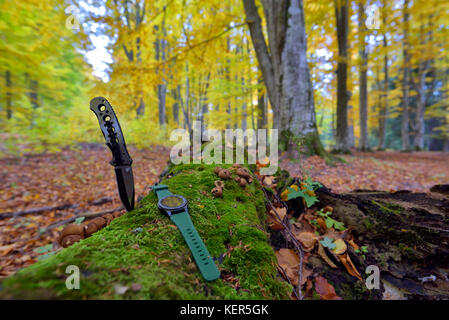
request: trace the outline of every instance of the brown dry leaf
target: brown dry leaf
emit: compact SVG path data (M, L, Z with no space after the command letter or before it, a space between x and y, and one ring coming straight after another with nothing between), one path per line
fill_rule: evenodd
M270 214L273 218L277 218L278 215L282 221L283 220L287 213L287 208L283 207L279 207L277 208L276 209L276 213L271 209L269 212ZM277 213L277 215L275 214Z
M317 241L318 240L316 235L312 232L301 232L294 234L295 238L303 245L303 249L307 252L310 252L314 247Z
M333 268L337 268L337 267L327 255L323 247L320 243L318 243L319 245L318 249L318 253L323 260L330 266Z
M319 276L315 278L315 289L316 291L319 295L322 300L342 300L342 298L338 296L337 295L333 286L330 284L328 282L324 277L320 276Z
M277 258L278 264L281 267L292 284L296 286L298 285L298 281L299 275L298 276L299 266L300 261L298 256L293 249L289 249L283 248L275 252ZM302 272L302 276L301 287L306 282L308 277L312 274L312 270L308 269L303 264ZM305 256L303 263L305 264L307 259Z
M272 216L268 215L267 218L267 223L268 227L272 229L273 230L280 230L284 229L284 226L279 222L277 218L273 218Z
M325 231L327 231L327 227L325 221L322 217L319 217L316 219L319 226Z
M11 245L0 246L0 256L5 256L9 253L14 250L14 244L9 244Z
M348 273L353 276L359 279L359 280L363 280L362 279L359 273L352 262L347 252L346 254L338 255L338 257L339 259L345 267Z
M360 250L360 247L355 243L353 239L351 239L347 241L351 247L355 248L353 249L356 250Z

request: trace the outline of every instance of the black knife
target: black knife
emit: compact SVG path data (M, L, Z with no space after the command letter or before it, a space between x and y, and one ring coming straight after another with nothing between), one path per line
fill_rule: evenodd
M110 149L112 153L112 159L110 163L113 167L114 166L120 199L128 212L134 209L134 204L135 192L132 168L131 166L133 161L130 156L127 150L123 134L119 122L111 105L104 97L95 97L90 102L90 108L98 118L99 124L107 145Z

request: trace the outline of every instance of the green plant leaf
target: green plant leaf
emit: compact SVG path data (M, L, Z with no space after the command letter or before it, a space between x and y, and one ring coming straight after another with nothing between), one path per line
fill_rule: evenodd
M85 219L85 217L78 217L80 218L76 218L75 221L76 224L81 224Z
M39 253L45 253L51 251L53 248L53 244L49 244L41 247L39 247L33 250L34 252Z
M332 239L331 239L327 237L324 238L324 239L319 242L325 247L330 248L328 249L332 249L336 248L336 246Z

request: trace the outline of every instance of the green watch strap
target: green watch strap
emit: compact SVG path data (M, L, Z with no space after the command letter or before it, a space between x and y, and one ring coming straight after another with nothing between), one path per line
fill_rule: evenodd
M152 190L156 193L157 198L160 199L166 196L171 195L173 194L168 190L168 186L162 184L158 184L158 185L153 186Z
M195 261L203 277L208 281L212 281L218 279L220 276L220 272L217 267L200 236L195 228L187 211L185 210L179 213L171 214L170 218L179 229L192 253ZM172 194L166 185L159 184L153 187L153 189L159 199Z
M171 215L170 218L177 226L181 232L187 244L191 251L195 261L200 271L204 278L208 281L212 281L218 279L220 276L220 272L216 266L205 245L193 224L187 211L183 211L183 212Z

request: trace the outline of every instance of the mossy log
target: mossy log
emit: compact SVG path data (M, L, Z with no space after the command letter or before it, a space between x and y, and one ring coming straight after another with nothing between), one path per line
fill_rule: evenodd
M50 257L24 269L0 283L0 298L68 299L287 299L292 289L277 273L277 262L266 231L264 195L256 180L242 189L233 178L225 181L223 197L217 198L211 194L215 180L219 180L212 165L191 165L170 166L162 179L172 192L186 197L189 202L189 212L195 226L221 271L221 279L207 283L202 277L194 262L189 250L179 231L169 218L158 210L156 197L152 191L140 201L136 209L112 221L110 225L91 236L65 249ZM81 272L79 289L66 289L66 268L70 265L76 265Z
M136 209L116 219L106 228L50 257L24 269L0 283L0 298L71 299L287 299L291 297L292 288L278 273L274 250L287 244L280 231L267 231L265 197L257 179L242 189L234 179L224 180L223 197L214 197L210 191L215 187L214 181L219 179L214 172L215 165L171 165L163 174L160 181L168 185L171 191L186 197L189 202L189 212L197 229L221 271L221 278L211 283L203 280L180 233L167 216L158 211L156 196L151 192L140 201ZM431 194L417 194L406 192L359 191L341 195L333 193L323 186L316 191L319 201L316 205L319 209L329 205L333 207L333 217L350 228L357 243L368 247L368 252L358 254L348 245L348 254L363 277L363 282L350 275L341 264L333 270L318 255L312 255L307 262L307 267L328 280L335 288L337 295L345 299L382 299L387 283L395 288L406 298L449 299L449 217L449 202L447 194L440 193L448 188L433 188ZM380 268L382 281L380 290L368 290L364 282L367 276L364 272L370 264ZM80 289L70 290L66 287L66 267L75 264L81 271ZM280 171L277 184L280 192L293 181L286 171ZM302 202L295 199L287 203L299 214L304 213Z

